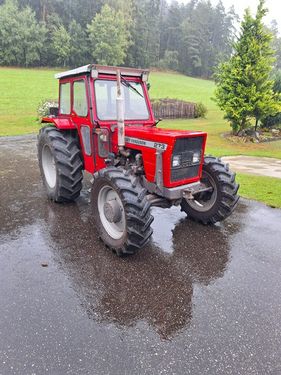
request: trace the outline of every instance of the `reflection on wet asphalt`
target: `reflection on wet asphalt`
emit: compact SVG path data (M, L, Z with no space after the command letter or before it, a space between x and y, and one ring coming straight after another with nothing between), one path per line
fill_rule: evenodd
M47 201L39 176L36 159L35 137L5 138L0 140L1 180L0 199L0 374L98 374L281 374L281 211L268 208L261 204L242 200L235 214L224 223L213 227L205 227L190 221L176 208L169 210L155 209L154 233L151 243L133 257L119 258L105 249L91 221L88 199L89 177L85 179L83 194L74 205L57 205Z

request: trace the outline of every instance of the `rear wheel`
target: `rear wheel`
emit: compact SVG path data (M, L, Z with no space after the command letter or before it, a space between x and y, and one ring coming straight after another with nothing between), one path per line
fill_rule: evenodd
M45 127L40 130L38 138L38 157L40 170L45 188L46 188L48 197L56 202L74 201L80 194L82 186L83 173L82 175L83 165L80 150L78 146L76 138L68 132L62 132L53 127Z
M122 169L111 167L101 170L95 174L92 189L92 214L101 238L108 247L119 255L128 254L133 254L147 243L152 233L150 225L153 221L153 217L150 213L150 204L146 198L146 190L137 184L133 183L130 176L125 173Z
M235 181L235 174L230 171L227 164L222 163L220 159L208 155L204 160L201 182L202 185L210 190L195 195L193 200L189 200L183 199L181 205L182 210L186 212L189 218L204 224L213 224L223 220L231 214L235 207L239 199L238 193L239 186Z

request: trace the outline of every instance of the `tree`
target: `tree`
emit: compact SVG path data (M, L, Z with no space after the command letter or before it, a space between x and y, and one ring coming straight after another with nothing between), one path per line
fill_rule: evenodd
M70 23L69 28L70 44L69 63L71 67L80 66L89 63L90 58L88 52L87 35L85 31L80 24L74 20Z
M20 54L20 36L18 33L20 26L19 19L17 15L19 11L16 1L9 0L5 2L0 8L0 65L19 65L18 57ZM12 33L12 29L14 32Z
M178 30L174 36L173 44L175 45L179 55L179 70L186 74L198 76L209 77L214 73L214 69L220 61L228 59L232 51L231 44L234 38L234 23L236 16L232 8L227 12L220 1L214 8L210 1L196 1L188 3L184 8L174 5L174 9L181 13L176 18L182 21L178 24L174 18L172 25Z
M101 10L101 12L97 14L88 27L89 42L92 49L92 55L99 64L110 65L122 65L124 62L129 45L130 36L127 28L125 19L123 14L120 10L116 11L108 5L104 5Z
M171 59L179 64L172 64L174 69L176 65L178 70L186 74L209 77L213 74L214 68L222 59L228 58L232 51L233 29L235 14L231 11L226 11L221 2L214 7L210 0L190 0L184 4L179 0L39 0L0 0L0 64L11 65L41 65L50 66L68 64L72 66L88 63L93 55L95 60L102 61L117 61L130 66L141 67L147 67L163 65L171 65ZM277 46L279 40L277 36L276 40ZM27 37L22 37L21 33Z
M40 24L36 21L35 14L30 7L26 7L21 11L19 15L20 19L20 27L19 29L21 37L21 47L22 53L21 64L28 66L40 61L40 52L43 48L46 34L46 29L43 23Z
M40 50L43 45L46 31L43 25L39 25L35 17L35 13L28 7L23 8L25 9L20 10L16 1L14 0L7 0L0 8L0 65L19 65L28 66L40 61Z
M68 61L70 54L71 45L70 44L71 40L69 34L63 25L61 25L54 31L53 36L53 47L56 52L56 57L58 64L63 64L64 67Z
M163 69L166 69L177 70L178 66L178 52L176 51L170 51L166 50L163 58L159 62L159 67Z
M280 103L278 112L274 115L272 117L272 115L265 117L262 121L262 126L266 128L271 128L276 126L280 126L281 122L281 101ZM273 91L279 95L281 96L281 70L277 71L275 71L273 78L274 80Z
M270 77L274 61L274 52L271 47L272 34L264 27L262 21L267 11L264 7L264 0L260 0L257 10L256 18L251 16L249 9L246 9L244 18L241 24L241 33L237 41L234 45L234 52L231 58L226 62L220 65L216 74L217 86L215 93L215 98L218 105L225 113L225 117L230 123L235 134L249 126L252 118L255 118L255 129L257 129L259 121L269 115L274 115L278 110L278 95L273 92L273 82Z
M40 52L40 62L41 66L53 66L58 64L57 59L57 52L54 48L53 41L53 36L55 32L61 25L61 20L57 13L51 13L47 15L45 24L43 21L43 24L46 30L44 45Z
M161 6L164 7L163 12L163 19L161 24L160 47L160 55L162 59L165 55L165 51L179 51L181 46L181 25L185 17L184 6L179 4L178 2L172 2L169 6L165 3Z
M132 38L134 42L128 52L128 59L131 64L138 67L158 66L160 55L160 17L162 4L161 0L144 0L142 1L135 1L133 13L134 15L134 21L132 29Z

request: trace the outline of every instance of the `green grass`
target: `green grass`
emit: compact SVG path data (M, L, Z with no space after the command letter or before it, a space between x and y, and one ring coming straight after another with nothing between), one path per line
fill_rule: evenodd
M239 194L244 197L250 199L256 200L264 203L272 207L281 208L281 179L269 177L264 177L247 174L242 174L238 173L236 178L240 185Z
M0 136L25 134L37 132L39 128L39 124L36 120L36 110L39 103L42 99L49 98L57 98L58 83L54 78L55 71L40 69L35 70L31 69L0 68Z
M151 84L150 95L154 98L175 98L184 100L189 101L197 102L201 102L206 105L209 111L214 111L218 112L215 102L211 98L213 94L215 86L213 81L189 77L179 74L174 73L158 72L152 72L149 80Z
M203 119L163 121L161 127L173 129L201 130L208 132L207 153L219 156L234 155L249 155L281 158L281 141L259 144L233 144L221 135L230 131L229 125L223 118L222 112L217 108L215 102L211 100L214 90L214 85L212 81L187 77L179 74L162 72L152 72L150 78L151 86L150 95L154 98L175 98L202 103L206 105L208 109L207 117ZM39 69L0 68L0 136L36 133L40 126L36 120L36 109L40 101L47 98L58 98L58 82L54 78L55 70ZM275 207L281 207L281 180L273 178L239 174L238 179L241 185L240 194L245 197L258 200Z

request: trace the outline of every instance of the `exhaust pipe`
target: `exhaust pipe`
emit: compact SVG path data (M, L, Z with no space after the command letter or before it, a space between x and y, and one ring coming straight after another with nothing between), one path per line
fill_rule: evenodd
M124 151L125 141L125 135L124 114L124 100L122 95L121 86L121 74L119 68L117 71L117 86L116 107L117 118L118 134L118 146L120 151Z

